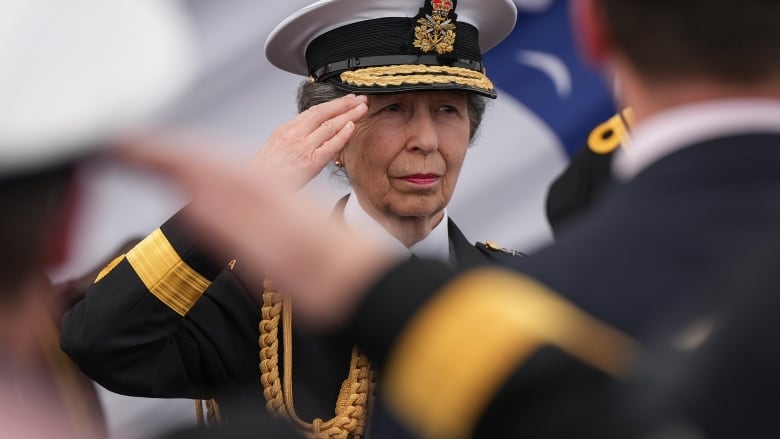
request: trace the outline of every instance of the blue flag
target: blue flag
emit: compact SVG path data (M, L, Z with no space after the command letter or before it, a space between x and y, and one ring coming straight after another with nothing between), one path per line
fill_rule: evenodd
M499 89L517 100L537 115L557 134L569 157L584 146L591 130L614 114L616 110L606 84L597 71L585 65L578 56L572 33L568 10L570 0L516 0L519 14L516 27L510 36L484 56L489 70L488 74Z

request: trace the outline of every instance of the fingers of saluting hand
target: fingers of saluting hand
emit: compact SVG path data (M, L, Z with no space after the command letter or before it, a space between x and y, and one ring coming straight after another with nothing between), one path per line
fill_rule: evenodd
M300 128L305 135L307 143L314 145L319 145L321 149L316 152L328 157L328 160L343 147L351 134L354 122L360 120L367 112L367 96L361 96L349 95L339 99L312 107L301 114L302 119Z
M262 172L272 172L283 175L294 185L304 185L321 171L324 167L344 146L354 130L354 123L367 113L367 96L348 95L341 98L314 106L300 114L291 121L282 125L276 129L258 154L254 165L256 169Z

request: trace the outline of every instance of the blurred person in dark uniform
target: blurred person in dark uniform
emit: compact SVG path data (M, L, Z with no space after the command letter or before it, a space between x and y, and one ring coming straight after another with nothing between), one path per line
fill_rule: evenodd
M751 243L776 235L780 218L780 62L776 52L780 34L780 3L770 0L665 2L645 0L580 0L572 3L573 16L585 53L621 83L620 105L632 107L635 119L630 146L616 152L612 169L616 184L558 236L555 244L524 259L519 273L484 267L457 274L439 262L413 259L400 262L373 243L311 213L310 203L274 186L194 157L190 163L139 149L128 156L184 180L197 198L214 204L194 202L188 218L209 232L210 245L227 247L247 264L261 264L286 288L299 316L313 326L344 328L382 371L380 393L389 411L423 438L493 437L643 437L651 433L628 419L613 419L624 383L643 365L643 344L660 339L671 350L701 352L703 359L720 358L707 348L707 326L719 301L711 287L721 274L731 270ZM713 438L727 410L703 403L704 416L686 416L685 421ZM717 393L720 380L706 380L704 390ZM726 345L732 351L751 338L742 336ZM213 188L201 175L205 168L219 185ZM750 419L733 420L750 432ZM730 376L715 368L707 377ZM262 248L245 243L266 241ZM228 191L242 196L218 197ZM246 227L261 222L268 227Z
M631 109L627 108L593 129L588 138L585 147L572 156L566 167L549 185L545 200L545 213L554 235L559 235L563 227L596 202L601 194L614 182L611 171L613 158L619 147L627 144L632 118Z
M779 403L780 376L776 372L780 364L780 320L776 317L780 304L780 279L777 268L780 255L780 233L773 233L744 245L737 260L725 272L714 275L707 290L715 299L712 307L687 336L670 347L660 342L654 344L620 397L618 416L631 421L627 425L636 436L721 439L740 437L777 437L780 430L774 417ZM667 320L663 318L658 324L660 333Z
M462 269L491 262L509 263L522 255L490 242L470 244L446 211L470 143L481 122L487 101L498 93L485 73L482 55L512 31L517 13L511 0L395 0L379 2L356 0L318 1L286 18L269 36L265 48L268 59L279 68L308 78L298 89L299 116L277 129L249 167L259 176L275 175L277 185L298 190L328 165L348 178L353 190L334 207L332 215L350 227L367 229L393 254L439 259L446 265ZM198 408L200 420L234 420L248 407L288 418L307 437L359 437L365 435L367 414L372 397L374 370L363 353L338 332L322 335L299 330L290 304L282 298L272 276L265 280L256 267L247 272L240 258L219 259L201 247L202 236L187 229L182 210L127 253L116 258L98 276L84 298L65 317L62 347L91 378L114 392L145 397L185 397L206 400L206 415Z
M96 1L7 0L0 3L0 118L0 205L4 206L0 222L0 436L10 438L60 438L89 439L107 436L102 411L94 386L59 348L60 318L81 289L75 282L52 285L47 272L67 260L71 246L71 226L77 217L79 196L78 170L115 136L145 121L186 84L193 67L191 40L186 24L175 8L165 2L144 0Z

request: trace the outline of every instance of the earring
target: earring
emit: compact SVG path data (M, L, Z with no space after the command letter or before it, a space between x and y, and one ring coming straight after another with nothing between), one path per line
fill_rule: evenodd
M338 160L336 160L335 163L336 166L340 168L343 168L344 166L342 162Z

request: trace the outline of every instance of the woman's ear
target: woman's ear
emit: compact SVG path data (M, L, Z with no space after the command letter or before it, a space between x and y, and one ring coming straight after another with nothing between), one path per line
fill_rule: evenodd
M73 240L74 229L81 193L76 174L74 171L68 179L61 204L58 210L52 214L51 223L51 227L43 244L43 250L44 262L48 268L53 268L65 263L70 253Z
M598 66L604 65L612 49L612 45L601 0L572 0L569 4L573 35L583 59L588 63Z

